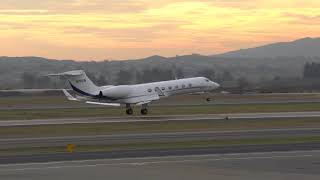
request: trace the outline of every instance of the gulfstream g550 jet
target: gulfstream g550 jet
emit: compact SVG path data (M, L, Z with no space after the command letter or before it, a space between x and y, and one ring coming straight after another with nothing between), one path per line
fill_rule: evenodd
M211 91L219 87L218 83L213 82L208 79L204 77L199 77L165 81L132 85L104 86L97 86L88 78L83 70L76 70L57 74L50 74L47 76L58 76L66 78L74 91L82 96L74 97L65 90L62 90L69 100L76 101L84 101L85 103L92 104L110 106L119 106L122 104L126 105L126 113L129 115L133 114L133 109L132 111L131 105L141 105L141 114L148 114L147 105L153 101L159 100L162 97L166 97L174 95L188 94L189 93L206 92Z

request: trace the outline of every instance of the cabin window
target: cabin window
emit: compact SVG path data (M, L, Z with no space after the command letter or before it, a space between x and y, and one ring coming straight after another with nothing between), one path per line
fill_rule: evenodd
M148 89L148 92L152 92L152 89Z
M183 84L182 87L183 88L187 87Z
M163 87L160 89L165 90L165 87Z
M172 86L169 86L168 89L171 90L172 88Z
M175 88L178 89L179 87L180 86L176 85Z
M187 86L192 87L192 84L191 83Z

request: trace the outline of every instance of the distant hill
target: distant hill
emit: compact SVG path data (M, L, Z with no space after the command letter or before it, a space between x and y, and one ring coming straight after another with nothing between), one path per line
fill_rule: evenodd
M154 79L161 78L160 75L170 74L169 70L176 76L182 73L184 77L201 76L210 76L214 80L222 82L231 79L236 80L245 78L249 81L254 82L263 82L277 78L302 78L304 65L308 62L320 62L320 38L304 38L292 42L272 44L260 47L236 51L214 56L207 56L196 54L172 57L153 56L141 59L117 61L109 61L93 62L95 61L80 62L69 60L56 60L37 57L0 57L0 89L26 88L30 87L37 88L58 88L67 85L62 81L49 82L45 75L49 73L55 73L79 69L83 69L94 79L102 84L118 84L119 82L128 83L140 83L141 77L146 82L150 82ZM26 81L34 82L36 86L31 83L26 83ZM121 81L119 79L121 73L122 75Z
M244 49L229 52L222 54L216 55L214 56L229 58L265 58L288 57L320 57L320 38L302 38L304 39L300 39L290 42L281 42L262 46L254 48Z

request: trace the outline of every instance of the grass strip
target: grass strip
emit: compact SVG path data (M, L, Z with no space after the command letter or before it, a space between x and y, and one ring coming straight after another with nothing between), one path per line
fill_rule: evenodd
M279 104L242 104L236 105L232 104L216 105L196 105L170 106L156 106L150 107L150 115L176 115L201 114L208 114L231 113L254 113L261 112L259 113L268 112L291 112L314 111L318 111L320 108L320 103L291 103ZM109 108L102 107L100 108L81 108L59 109L22 109L0 110L0 120L29 119L38 119L59 118L82 117L91 117L126 116L124 108ZM140 110L137 106L134 110L136 115L140 115Z
M303 137L295 137L273 138L263 138L243 139L213 140L190 141L168 142L161 142L139 143L120 144L104 145L89 145L75 146L75 152L108 152L122 150L140 150L163 149L171 149L194 148L217 147L229 146L242 145L257 145L280 144L286 144L309 143L320 143L320 136L305 136ZM68 153L65 147L24 147L22 148L0 149L0 156L18 155L39 154L62 153Z
M171 132L205 131L237 130L261 129L284 128L313 128L320 127L320 118L316 117L312 118L281 118L257 120L253 119L247 120L208 120L186 121L170 121L148 122L132 122L85 124L48 125L25 126L5 127L0 127L0 137L3 138L26 137L43 137L60 136L83 135L103 135L110 134L133 133Z
M272 100L284 102L287 100L313 100L319 98L319 94L305 93L300 93L292 94L288 93L278 94L274 94L215 94L212 97L207 94L195 95L187 95L173 96L169 98L162 99L156 103L161 104L163 103L168 104L180 102L196 103L197 104L202 103L206 103L205 98L210 97L216 101L221 102L230 102L255 101L268 101ZM68 105L72 106L76 105L81 105L82 103L70 101L69 102L60 90L59 94L53 95L45 95L45 93L37 94L39 93L27 93L22 96L14 96L0 97L0 103L1 101L0 107L10 107L32 105L38 106L41 105L47 106L54 105Z

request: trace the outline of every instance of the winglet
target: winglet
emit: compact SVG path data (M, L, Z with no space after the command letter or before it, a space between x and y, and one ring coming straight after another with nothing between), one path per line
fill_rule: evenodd
M62 90L64 94L67 98L68 100L73 101L79 101L79 100L71 95L67 90L63 89Z

